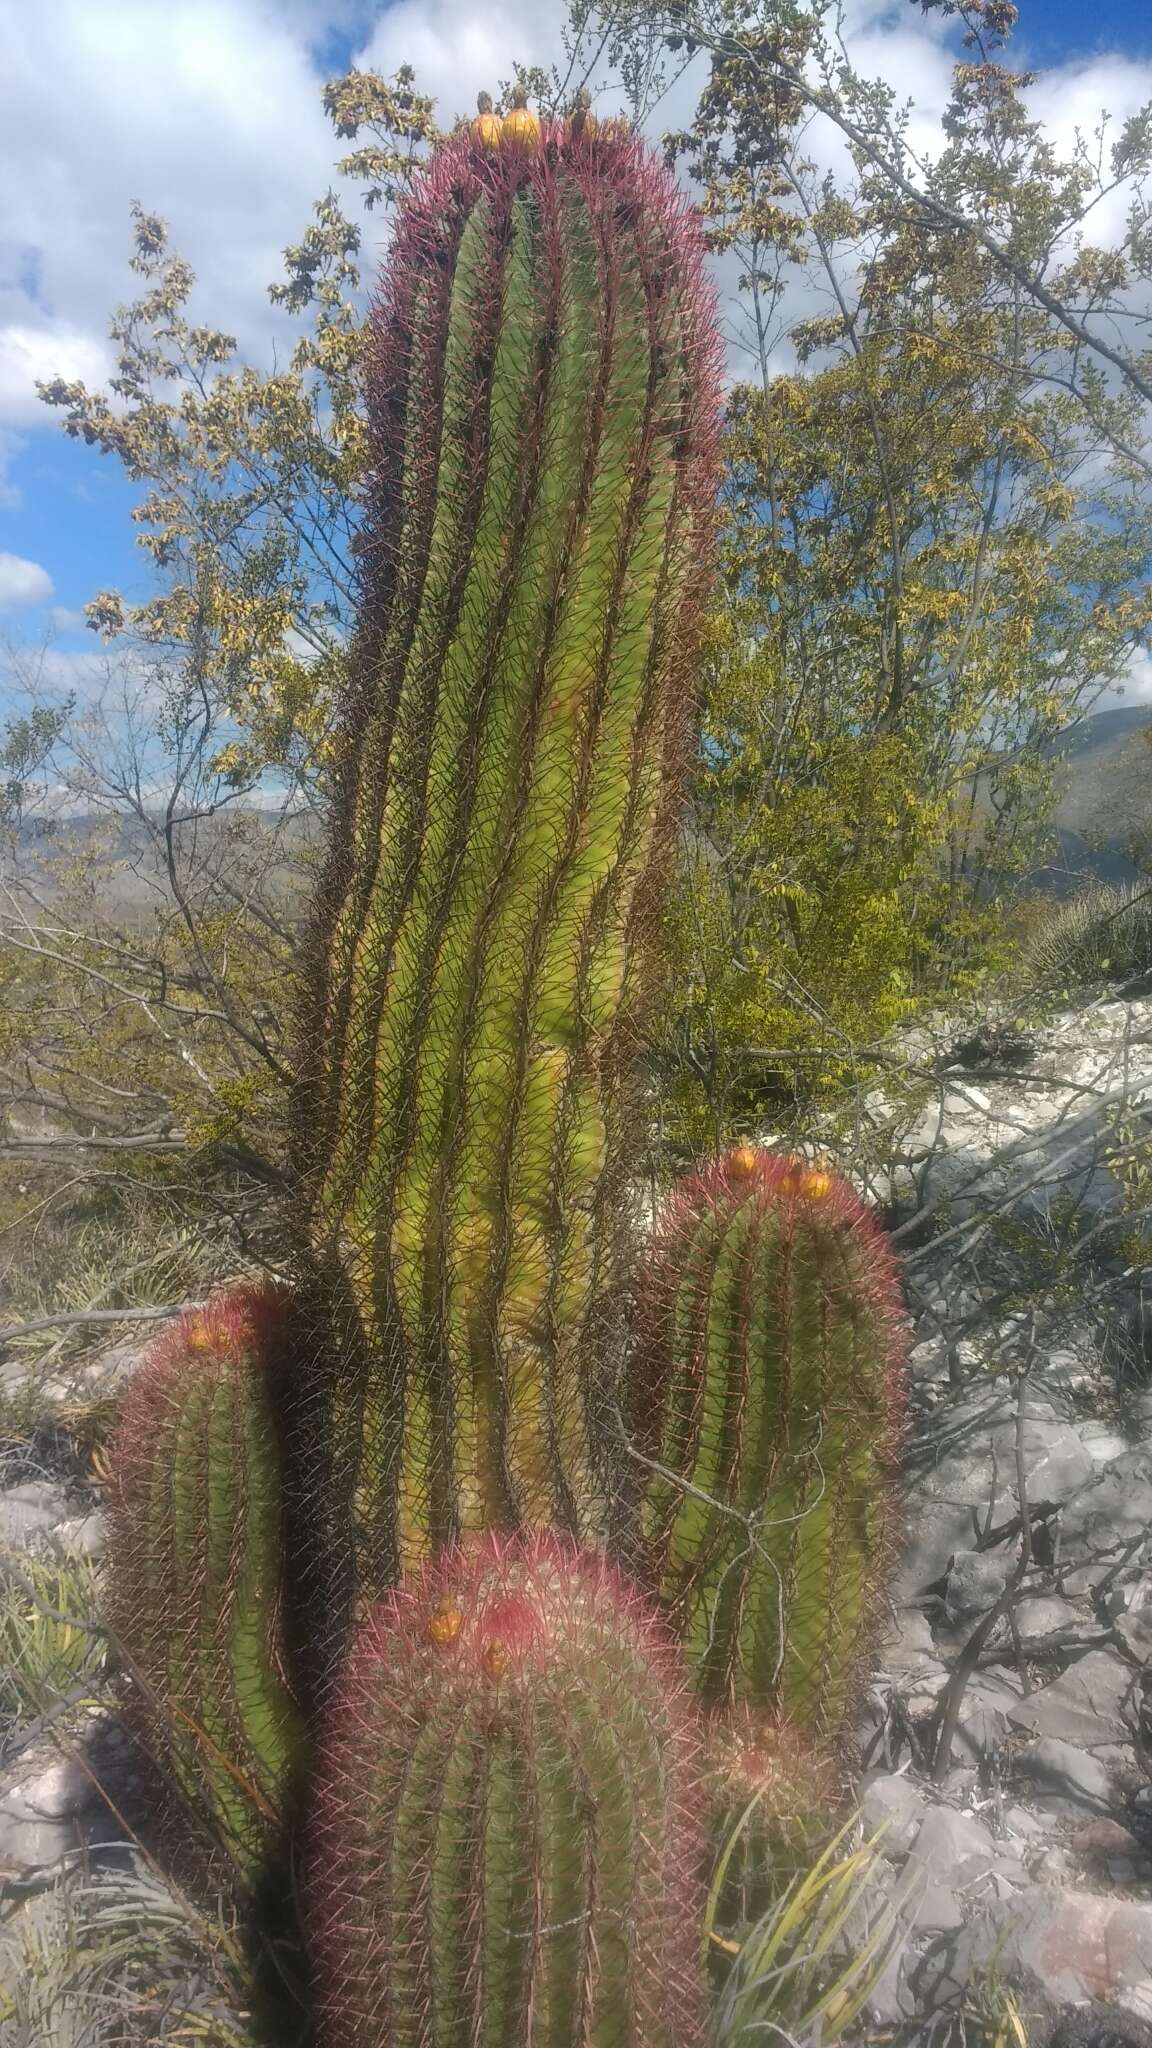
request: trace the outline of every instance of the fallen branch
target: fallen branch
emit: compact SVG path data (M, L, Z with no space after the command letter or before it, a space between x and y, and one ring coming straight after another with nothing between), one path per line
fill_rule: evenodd
M46 1315L15 1326L0 1329L0 1345L51 1328L82 1325L167 1319L182 1313L188 1304L168 1304L136 1308L93 1310Z

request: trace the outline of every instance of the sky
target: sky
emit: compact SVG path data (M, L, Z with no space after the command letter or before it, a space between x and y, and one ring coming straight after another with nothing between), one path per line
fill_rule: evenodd
M388 72L407 59L446 119L510 72L512 60L547 63L559 54L560 0L339 0L0 0L0 644L49 645L48 678L81 690L101 661L80 609L96 590L116 586L134 603L152 588L129 515L139 494L114 463L63 437L59 418L37 401L35 379L57 374L99 385L112 368L105 327L112 307L131 296L129 209L135 199L168 219L173 242L198 273L192 314L238 335L244 354L264 366L291 346L293 325L271 308L266 294L286 244L298 238L341 150L321 110L321 84L352 61ZM1076 120L1090 127L1102 106L1120 118L1152 96L1152 10L1138 0L1022 0L1016 59L1042 67L1034 103L1069 140ZM954 40L936 14L925 18L910 0L848 0L849 41L861 69L888 77L918 108L918 132L930 147L949 89ZM692 96L688 85L660 112L659 128L688 117ZM1152 700L1152 661L1133 681ZM367 222L366 250L381 242L376 216Z

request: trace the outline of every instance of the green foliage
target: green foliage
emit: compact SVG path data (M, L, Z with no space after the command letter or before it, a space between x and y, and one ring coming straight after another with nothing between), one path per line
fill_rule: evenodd
M717 2008L715 2036L719 2048L739 2048L750 2041L779 2036L801 2045L835 2042L850 2031L867 2005L872 1990L907 1939L898 1911L889 1903L876 1906L876 1858L872 1844L846 1849L853 1823L849 1821L810 1869L798 1876L738 1946L720 1938L720 1948L737 1951ZM712 1893L713 1907L720 1896L726 1872L722 1855ZM736 1847L738 1829L728 1847Z
M909 1013L929 970L929 926L946 890L931 861L945 820L941 797L921 785L917 753L904 736L829 730L814 700L783 683L773 636L751 637L755 606L732 604L715 623L707 648L703 731L688 826L675 873L667 922L669 956L674 966L657 1046L665 1133L680 1148L715 1147L788 1104L825 1093L853 1074L860 1052L883 1037Z
M0 2022L22 2048L151 2048L155 2043L203 2044L203 2048L255 2048L262 2036L252 2024L247 1943L233 1917L208 1912L145 1866L80 1883L66 1882L44 1892L7 1916L0 1940ZM304 2030L288 2023L278 2037L278 2048L303 2048Z
M1000 897L1036 860L1048 823L1054 760L1045 743L1122 677L1151 620L1148 414L1135 386L1104 387L1052 300L1095 303L1133 286L1136 252L1080 249L1043 301L1030 294L1021 268L1075 242L1075 224L1110 175L1085 144L1062 162L992 44L983 62L959 65L946 141L923 204L910 207L897 178L920 182L893 90L855 74L821 6L735 8L703 0L675 10L675 38L711 52L710 76L690 126L668 142L701 182L711 243L739 261L740 297L731 314L745 373L730 395L723 597L707 664L704 730L672 931L674 970L657 1047L668 1133L690 1147L719 1140L860 1079L871 1046L912 1011L1000 965ZM812 106L874 145L853 147L846 171L826 177L811 159ZM1147 173L1148 124L1133 126L1124 167Z
M73 700L69 699L63 705L53 708L37 705L26 715L8 721L3 742L0 746L0 783L0 826L10 826L19 815L30 781L43 766L64 729L73 708Z

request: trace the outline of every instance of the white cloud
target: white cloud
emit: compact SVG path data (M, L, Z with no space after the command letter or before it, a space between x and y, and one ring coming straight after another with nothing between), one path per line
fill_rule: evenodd
M71 632L85 629L87 625L86 615L82 610L61 606L54 606L50 614L51 624L56 631Z
M280 273L282 247L299 236L342 148L324 117L320 97L325 39L337 26L363 37L358 62L390 71L409 61L446 120L511 71L512 61L561 63L564 0L196 0L38 0L0 0L0 39L7 52L0 73L0 424L50 423L33 394L35 378L55 374L103 383L112 364L104 328L111 307L131 295L128 211L134 198L169 218L175 246L190 259L200 278L195 314L238 334L245 350L264 361L288 329L267 303L267 284ZM934 154L950 86L955 27L936 15L911 18L907 0L845 0L845 34L854 62L916 105L910 135L918 154ZM1102 105L1120 118L1152 92L1152 64L1102 55L1042 75L1032 102L1068 145L1076 122L1090 130ZM845 166L844 142L826 121L813 120L804 143L820 169ZM702 59L656 111L655 130L682 124L691 112ZM386 230L371 219L364 238L369 262Z
M0 608L13 608L40 602L50 596L53 588L51 577L39 564L8 552L0 552Z
M400 0L382 13L360 61L390 73L404 60L414 65L419 86L438 97L443 115L470 110L480 89L496 90L499 80L511 74L513 60L546 66L563 60L561 28L566 10L553 0L485 0L479 5L464 5L461 0Z
M113 367L111 349L94 334L89 334L66 320L45 320L37 324L5 323L0 329L0 418L25 424L41 424L46 416L35 388L36 380L57 376L99 385L110 375Z
M1117 700L1127 705L1152 704L1152 653L1139 649L1133 655L1121 691L1117 693Z
M337 149L320 104L321 73L313 66L308 42L326 23L321 8L285 16L268 0L137 0L44 0L34 9L21 0L0 0L0 36L5 48L0 95L0 421L37 418L34 377L55 374L101 379L110 365L104 330L109 312L136 284L128 267L130 206L134 199L169 218L174 242L200 276L200 314L268 351L273 319L266 287L281 271L281 251L306 225L312 201L330 184Z

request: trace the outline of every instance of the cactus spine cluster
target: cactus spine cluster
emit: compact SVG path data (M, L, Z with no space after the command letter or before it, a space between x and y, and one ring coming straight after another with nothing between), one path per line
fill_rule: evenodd
M484 95L475 121L434 153L403 206L367 344L371 487L362 543L365 603L341 714L335 815L306 974L293 1126L297 1266L292 1296L246 1289L180 1321L140 1369L112 1447L111 1610L148 1737L260 1914L302 1836L325 2042L367 2048L690 2048L701 2039L701 1826L694 1795L703 1701L711 1727L711 1804L725 1826L755 1757L765 1825L736 1871L736 1914L822 1792L824 1757L796 1729L833 1730L851 1700L887 1534L899 1343L894 1267L861 1206L837 1177L743 1147L679 1186L640 1278L637 1347L626 1355L632 1067L654 898L685 741L715 477L717 360L697 231L673 182L618 122L596 122L584 95L570 123L541 123L519 98L501 121ZM630 1559L643 1592L605 1561L604 1548ZM756 1725L725 1716L741 1698L758 1708Z
M108 1617L134 1676L137 1729L147 1747L164 1760L187 1822L199 1819L203 1840L214 1843L246 1881L256 1882L281 1830L289 1783L303 1756L303 1723L288 1680L281 1630L285 1553L276 1385L285 1357L287 1300L268 1288L238 1290L180 1318L156 1345L128 1388L110 1449L109 1536L112 1563Z
M329 1484L346 1493L355 1518L358 1582L370 1592L468 1529L550 1522L598 1539L606 1533L603 1414L610 1347L603 1323L618 1289L630 1092L623 1084L640 987L653 862L680 758L714 475L714 362L695 231L674 186L637 143L577 139L550 125L535 144L495 149L467 130L439 151L402 212L368 342L373 491L365 543L366 615L346 706L337 818L312 951L296 1129L309 1242L341 1325L340 1351L325 1396L336 1465Z
M859 1678L891 1535L893 1464L899 1415L900 1297L894 1258L872 1218L842 1176L778 1154L743 1145L674 1189L642 1277L638 1353L630 1389L636 1447L647 1469L641 1536L645 1572L660 1589L709 1703L751 1699L806 1725L833 1731L842 1721Z
M485 1537L445 1553L369 1613L347 1662L330 1717L314 1819L315 1946L327 2040L354 2048L422 2048L430 2042L556 2048L617 2041L635 2048L695 2048L704 2031L700 1943L702 1847L696 1734L672 1646L645 1604L605 1562L549 1532L517 1538Z

